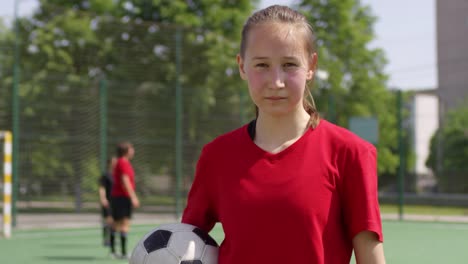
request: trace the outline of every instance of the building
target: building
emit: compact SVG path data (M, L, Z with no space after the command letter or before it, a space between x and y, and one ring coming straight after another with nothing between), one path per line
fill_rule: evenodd
M468 96L468 0L437 0L436 9L437 42L438 86L438 94L440 98L440 113L442 118L445 111L455 107L462 103Z
M439 120L438 116L439 102L436 89L432 90L419 90L414 92L410 105L410 117L409 124L411 127L411 141L413 145L412 148L415 154L415 161L414 168L410 168L415 174L416 188L418 191L422 191L430 189L436 184L434 174L425 164L430 152L430 144L432 138L439 126Z

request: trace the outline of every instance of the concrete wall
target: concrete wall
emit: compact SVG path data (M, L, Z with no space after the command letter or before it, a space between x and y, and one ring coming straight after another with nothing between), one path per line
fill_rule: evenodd
M439 89L438 93L440 97L443 111L453 108L460 104L464 98L468 97L468 0L437 0L436 8L437 42L438 78L439 82L438 85Z
M429 155L430 149L430 141L433 135L436 131L439 125L438 116L438 99L436 95L426 94L416 94L413 99L413 146L416 156L416 161L414 171L418 174L431 174L430 169L426 167L425 163Z

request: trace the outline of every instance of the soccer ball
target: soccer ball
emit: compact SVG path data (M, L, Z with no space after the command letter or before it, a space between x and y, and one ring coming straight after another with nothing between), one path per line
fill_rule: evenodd
M189 224L179 223L161 225L147 233L138 243L131 254L129 264L216 264L218 261L218 245L214 239L201 229Z

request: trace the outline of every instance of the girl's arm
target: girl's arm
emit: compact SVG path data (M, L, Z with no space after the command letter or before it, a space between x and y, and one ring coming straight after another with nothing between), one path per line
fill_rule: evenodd
M122 178L123 185L126 191L129 195L132 202L132 204L135 208L139 207L140 204L137 196L134 190L133 189L129 179L129 176L123 173Z
M109 203L106 197L106 192L104 187L103 186L99 186L99 190L100 202L102 206L107 208L109 204Z
M364 231L359 233L354 237L352 242L353 244L356 261L357 264L386 264L384 256L383 245L378 239L376 233L369 231Z

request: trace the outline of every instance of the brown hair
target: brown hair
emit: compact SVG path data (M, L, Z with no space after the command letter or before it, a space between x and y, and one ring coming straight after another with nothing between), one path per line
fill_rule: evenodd
M305 16L297 11L286 6L274 5L258 11L248 18L243 28L240 49L240 56L244 58L248 34L254 26L265 23L285 23L291 24L303 29L306 33L305 42L306 40L306 49L309 55L315 53L315 35L312 27L308 22ZM319 115L314 102L312 95L308 86L312 84L312 81L307 83L303 103L304 108L310 115L308 126L314 128L319 124ZM256 105L256 115L258 118L258 108Z
M131 147L132 147L132 144L129 142L122 142L117 145L116 152L117 157L122 157L126 155Z
M116 160L116 158L114 157L110 157L112 158L109 158L106 160L107 168L109 171L113 171L112 170L115 164Z

